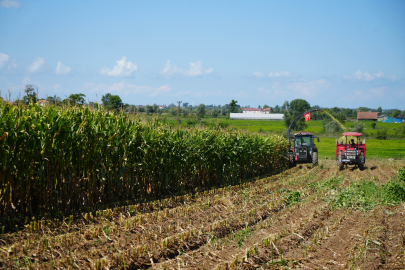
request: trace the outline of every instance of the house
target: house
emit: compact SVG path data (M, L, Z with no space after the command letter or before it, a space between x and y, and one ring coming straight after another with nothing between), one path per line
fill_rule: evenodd
M160 105L159 108L160 110L164 110L168 108L164 105Z
M263 108L243 108L243 113L247 113L262 114L269 114L272 110L271 108L261 109Z
M373 120L377 121L377 118L379 114L379 112L370 112L372 111L367 112L363 112L359 111L357 114L357 120Z
M48 102L47 100L40 100L36 103L40 106L43 106L49 103Z

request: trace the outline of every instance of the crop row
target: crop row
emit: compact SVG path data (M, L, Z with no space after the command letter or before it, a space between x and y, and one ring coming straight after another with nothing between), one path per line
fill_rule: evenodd
M5 103L0 103L0 192L0 218L2 225L14 227L12 221L17 220L24 222L26 217L52 215L59 213L70 215L81 209L94 210L97 206L110 204L120 201L134 200L142 202L205 189L215 186L223 186L234 185L253 177L281 170L285 167L285 156L286 140L278 136L265 136L222 129L174 129L160 122L156 119L146 122L138 119L131 119L125 114L116 115L105 111L76 108L39 107L35 105L26 107L12 106Z

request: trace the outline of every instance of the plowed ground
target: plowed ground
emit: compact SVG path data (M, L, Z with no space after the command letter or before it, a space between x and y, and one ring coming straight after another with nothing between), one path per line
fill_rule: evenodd
M0 268L58 269L405 269L405 203L393 206L377 205L365 211L350 205L340 208L333 207L331 199L343 189L364 179L372 180L380 187L396 177L398 169L405 165L404 161L386 160L368 160L364 171L352 166L339 172L334 161L323 160L317 168L305 164L276 175L239 186L216 189L201 194L184 196L141 205L118 207L93 213L84 213L82 218L43 221L29 224L17 233L3 234L0 239Z

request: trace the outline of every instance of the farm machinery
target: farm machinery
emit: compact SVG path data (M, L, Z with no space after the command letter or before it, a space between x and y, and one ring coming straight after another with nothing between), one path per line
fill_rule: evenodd
M291 123L288 130L287 135L287 139L289 144L288 149L288 161L290 167L294 167L297 163L312 163L313 167L318 165L318 150L314 142L314 139L317 138L317 142L319 142L319 137L315 137L312 133L307 132L303 132L295 133L291 143L290 133L291 129L294 122L300 118L300 117L305 116L307 122L310 118L310 113L314 111L323 111L319 109L314 109L307 112L296 117Z
M361 133L353 132L347 132L342 134L345 138L345 143L342 139L339 143L336 139L336 155L337 165L340 170L343 169L344 165L357 165L362 170L365 168L366 152L365 138L364 143L360 139ZM355 142L353 138L351 141L348 141L348 136L357 138Z

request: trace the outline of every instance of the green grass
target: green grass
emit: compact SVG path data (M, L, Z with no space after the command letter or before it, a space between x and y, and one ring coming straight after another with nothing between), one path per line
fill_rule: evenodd
M330 198L331 202L331 207L334 208L350 207L362 211L367 211L372 209L378 205L395 205L405 201L405 179L401 178L400 172L404 169L400 169L398 173L398 179L393 179L384 185L379 185L378 179L363 179L357 183L353 183L348 187L341 190L336 194Z
M221 122L227 124L232 127L245 130L251 132L280 133L284 132L286 128L283 121L251 120L231 120L224 118L203 118L201 121L208 125L213 125L217 122ZM366 151L367 158L372 158L376 157L383 158L389 158L393 157L397 158L401 155L401 158L405 157L405 140L403 139L384 140L366 139L367 153ZM320 142L315 144L319 147L319 158L335 158L335 140L341 136L323 133L323 126L321 120L313 120L306 123L309 127L304 130L313 133L318 136L320 136ZM395 131L401 124L376 122L376 129L371 128L372 121L364 121L365 127L363 134L373 137L378 130L387 130L388 136L393 135ZM177 126L177 117L171 116L160 116L162 119L166 117L166 122L171 124L173 126ZM190 116L186 117L181 117L182 125L183 127L187 126L187 121L198 119L194 116ZM350 132L353 122L345 122L344 124Z

